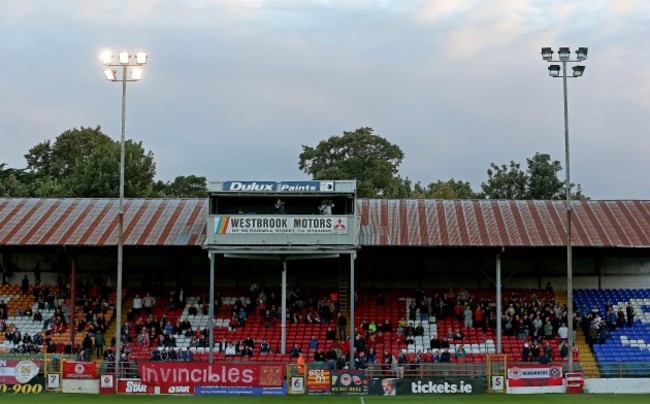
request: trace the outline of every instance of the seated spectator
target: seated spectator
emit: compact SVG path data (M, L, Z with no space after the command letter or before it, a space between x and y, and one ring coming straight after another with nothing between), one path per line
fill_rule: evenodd
M39 322L43 321L43 317L41 312L39 311L41 310L38 310L34 313L33 318L33 322Z
M317 349L319 345L319 342L317 338L313 335L310 337L309 344L309 349Z
M336 332L335 331L332 327L328 327L326 331L325 336L326 341L331 341L335 340L336 336Z
M161 361L161 353L159 349L157 348L151 352L151 355L150 360L153 361Z
M191 351L187 349L183 348L180 348L179 356L179 360L182 361L187 362L191 362L193 359L193 355Z
M296 344L294 344L291 349L290 352L290 357L293 358L298 358L303 352L300 347Z
M323 350L318 350L317 348L314 353L314 362L318 363L316 364L321 364L324 362L325 358L325 354Z
M390 321L391 320L387 318L381 326L380 328L379 326L379 330L385 333L389 333L392 332L392 325Z
M443 363L448 363L451 361L451 357L448 347L447 349L446 347L440 355L440 362Z
M455 341L463 341L464 339L464 333L458 328L457 328L453 335L453 338L451 338Z
M235 356L236 352L235 345L231 342L230 344L229 342L225 350L225 355L228 356Z
M455 352L455 356L457 360L464 358L468 355L467 354L463 344L459 344Z
M241 349L241 358L248 357L248 358L252 357L253 353L253 349L249 346L244 344Z
M365 354L365 352L361 351L358 356L355 360L355 368L359 370L363 370L367 368L368 366L367 358Z
M265 339L264 338L260 344L260 353L262 354L266 354L270 353L270 346L269 342Z

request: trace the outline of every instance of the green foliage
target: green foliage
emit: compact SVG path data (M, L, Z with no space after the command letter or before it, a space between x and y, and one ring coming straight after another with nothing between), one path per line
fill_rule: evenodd
M537 152L532 158L527 158L527 169L525 173L521 168L521 164L511 160L509 165L498 166L493 162L487 171L488 180L481 185L484 197L491 199L499 199L526 200L535 199L539 200L564 199L566 191L565 183L558 178L558 173L563 170L560 162L551 160L551 155ZM575 185L576 192L572 194L575 199L588 199L582 193L581 185L571 184L573 190Z
M421 199L445 199L449 200L456 199L475 199L480 196L472 190L470 182L452 179L445 181L438 180L437 182L428 184L425 188L419 182L415 184L410 198Z
M366 127L362 127L352 132L344 131L342 136L333 136L326 140L322 141L315 147L302 145L302 152L299 156L299 169L308 174L315 180L357 180L357 193L359 197L372 198L391 198L403 192L406 182L397 175L399 166L404 158L404 154L400 147L391 143L387 139L373 134L373 129Z
M120 141L114 141L102 132L99 126L93 129L82 127L65 131L52 142L47 140L32 147L25 156L27 167L20 176L14 176L16 184L0 177L0 189L8 196L55 197L119 197ZM127 140L125 144L125 197L153 197L153 178L155 174L155 165L152 153L144 150L142 144Z
M154 186L154 193L159 197L192 198L205 198L207 195L207 182L206 178L201 176L190 175L188 176L179 176L175 178L173 182L164 183L163 181L157 181Z

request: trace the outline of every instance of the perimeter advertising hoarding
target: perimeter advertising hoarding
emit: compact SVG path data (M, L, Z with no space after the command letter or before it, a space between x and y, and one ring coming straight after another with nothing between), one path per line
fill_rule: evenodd
M28 383L31 380L38 375L41 363L40 361L36 360L0 360L0 385L11 385Z
M306 390L308 395L355 395L368 394L368 381L363 370L339 370L317 369L309 369L306 376Z
M555 386L561 386L563 383L562 365L541 365L509 366L508 369L508 387Z
M387 396L406 395L435 395L458 394L480 394L487 393L487 378L477 378L449 377L447 378L400 379L392 378L372 378L370 385L370 394L375 395Z
M8 384L0 384L0 396L6 394L19 394L23 395L28 394L39 394L46 390L45 385L45 380L44 376L34 376L30 381L26 383Z
M252 364L216 363L212 364L208 363L166 362L162 363L150 362L142 362L139 367L142 383L151 386L186 386L203 387L207 386L227 388L234 387L242 388L257 387L281 387L283 383L283 365Z

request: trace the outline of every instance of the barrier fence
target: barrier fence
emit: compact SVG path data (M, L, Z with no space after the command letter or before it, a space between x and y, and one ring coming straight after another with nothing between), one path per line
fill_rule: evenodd
M307 363L305 369L299 369L295 364L247 361L233 361L210 363L203 361L181 362L122 362L118 373L113 362L75 362L71 355L34 355L0 354L0 394L22 393L27 394L64 391L63 384L94 380L100 393L108 394L114 393L220 395L288 395L297 394L320 395L339 395L473 394L504 391L514 388L569 386L564 377L567 371L566 364L559 363L542 365L528 362L506 362L506 356L480 363L420 363L394 367L373 363L365 370L334 369L329 363ZM650 363L637 362L633 363L600 363L599 368L601 378L650 378Z

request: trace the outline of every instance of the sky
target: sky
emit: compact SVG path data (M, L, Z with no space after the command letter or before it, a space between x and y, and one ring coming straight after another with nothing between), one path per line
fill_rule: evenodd
M3 0L0 6L0 161L14 168L26 167L24 155L35 145L76 127L101 127L103 132L119 141L121 125L121 85L105 80L98 55L103 50L147 51L150 56L141 81L127 85L126 135L154 153L157 180L169 181L180 175L198 175L214 180L309 180L297 167L302 145L316 146L321 140L366 126L403 149L405 156L398 174L422 185L452 178L469 182L477 192L491 163L506 164L513 160L522 163L539 151L565 164L562 80L548 77L548 63L541 59L541 47L589 47L584 77L568 80L571 180L593 199L650 199L650 141L647 121L650 109L650 2L643 0L134 0Z

